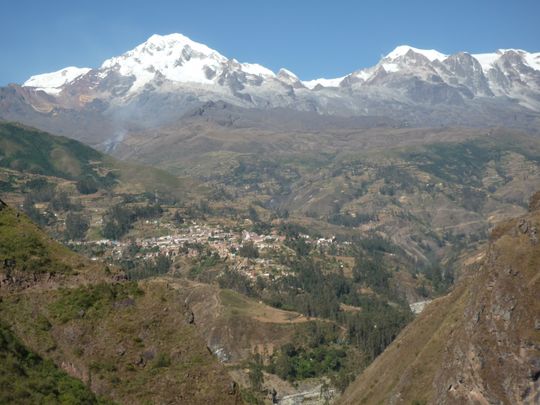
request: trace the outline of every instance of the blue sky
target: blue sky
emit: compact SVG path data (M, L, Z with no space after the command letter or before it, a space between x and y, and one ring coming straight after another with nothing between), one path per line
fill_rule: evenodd
M485 52L501 48L518 48L540 52L540 0L469 0L421 1L417 0L353 1L338 0L330 1L269 1L218 1L100 0L85 1L1 0L2 19L0 30L0 86L12 82L20 83L31 75L57 70L65 66L96 67L104 60L133 48L154 33L163 34L179 32L224 54L244 62L257 62L275 71L282 67L289 68L304 80L322 77L336 77L376 63L381 56L401 44L453 53L458 51Z

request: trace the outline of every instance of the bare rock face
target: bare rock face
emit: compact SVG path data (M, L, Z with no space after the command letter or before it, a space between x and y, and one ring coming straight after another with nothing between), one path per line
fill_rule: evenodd
M540 335L535 325L540 314L538 288L540 251L537 246L537 227L540 221L540 213L536 208L531 214L514 222L515 230L505 233L491 245L483 268L468 292L468 298L461 328L449 341L443 356L440 370L432 381L436 392L436 404L470 403L501 404L508 403L537 403L540 399Z
M538 316L537 307L534 303L534 292L529 289L531 279L527 277L527 273L516 270L503 262L502 255L497 255L499 247L495 245L484 270L486 276L481 283L475 283L469 292L469 300L465 314L463 328L455 338L450 340L443 357L442 367L432 383L436 389L436 402L442 404L465 403L517 403L538 401L540 390L538 378L540 370L540 344L535 327L535 316ZM525 239L524 244L531 243Z
M186 324L190 325L195 323L195 315L193 311L189 306L187 302L185 302L184 305L184 312L183 310L184 320L185 324Z

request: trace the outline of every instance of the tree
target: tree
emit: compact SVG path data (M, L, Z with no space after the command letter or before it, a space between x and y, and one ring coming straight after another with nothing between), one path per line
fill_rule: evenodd
M145 261L142 265L134 266L127 271L127 275L130 280L140 280L146 278L153 277L165 274L169 271L172 264L172 259L168 256L164 254L158 254L154 260Z
M298 257L304 257L309 255L311 248L304 238L299 236L290 238L287 235L287 238L285 242L285 245L294 250L296 253Z
M254 244L253 242L246 242L239 248L238 253L240 256L248 258L255 258L259 257L259 252L257 248Z
M249 379L251 388L259 393L262 389L264 383L263 366L262 357L259 353L255 353L252 359L249 364Z
M98 191L98 185L95 179L89 176L80 179L76 184L77 190L82 194L92 194Z
M132 223L135 218L133 212L128 208L119 205L115 205L107 211L103 218L103 226L102 233L105 238L109 239L118 240L130 230Z
M176 210L174 215L173 218L173 222L178 226L184 223L184 220L180 214L178 210Z
M34 204L34 200L30 194L27 194L24 199L22 207L23 211L27 214L30 219L36 223L42 226L47 225L49 219L44 215L36 208Z
M167 256L163 254L159 254L155 259L154 264L154 271L158 274L163 274L167 273L170 269L170 267L172 264L172 260Z
M83 215L76 213L68 213L65 225L66 225L65 234L66 239L71 240L78 240L83 239L89 227L89 222Z
M367 259L361 256L357 256L355 259L355 264L353 268L353 277L355 282L363 283L379 292L385 293L389 291L389 279L391 278L391 274L385 269L381 258L376 255L371 259Z
M80 211L83 207L79 204L74 204L71 200L68 194L64 191L59 191L55 193L50 202L50 207L55 211Z
M256 210L253 206L250 206L248 210L248 218L254 222L258 222L260 220L258 214Z

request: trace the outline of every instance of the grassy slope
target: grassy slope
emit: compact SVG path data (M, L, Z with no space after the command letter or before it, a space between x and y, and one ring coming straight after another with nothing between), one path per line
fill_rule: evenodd
M26 215L19 213L11 207L0 206L0 279L5 278L4 290L17 290L21 288L33 287L36 282L46 280L51 287L61 285L74 285L80 283L110 281L111 273L98 264L74 253L64 246L56 242L31 221ZM5 267L5 259L11 262L9 266Z
M498 226L492 234L492 243L482 270L461 281L452 293L435 301L413 322L405 328L391 345L350 386L340 401L345 404L414 403L468 403L479 401L513 403L525 399L520 396L529 389L530 397L538 393L538 386L527 376L535 373L527 370L529 351L523 351L523 347L529 347L531 360L540 353L530 342L540 342L540 331L531 327L540 310L540 303L537 298L540 279L538 271L540 252L532 234L519 231L520 220L510 220ZM536 211L522 218L529 224L529 228L540 225L540 211Z
M70 404L104 404L109 402L96 397L81 381L69 376L64 372L58 369L51 361L45 360L35 353L29 351L5 325L0 324L0 387L0 403L21 404L53 403Z
M91 161L102 161L103 155L93 149L78 142L64 137L54 136L41 131L14 123L0 123L0 166L23 171L70 179L74 179L91 170Z
M123 403L167 402L204 403L237 403L237 393L229 394L230 378L208 351L197 333L195 326L186 324L182 296L165 285L116 283L100 268L69 252L48 238L23 215L17 216L12 208L3 208L0 212L0 251L4 258L17 258L15 271L0 267L0 280L8 283L0 291L0 318L31 350L52 361L73 376L80 378L95 392ZM33 249L26 257L28 241L40 246L39 250ZM12 245L12 237L18 238L20 247Z
M195 182L179 178L164 171L130 162L122 162L95 150L77 141L61 136L52 135L42 131L16 123L0 122L0 167L17 171L26 174L36 174L56 177L61 179L74 180L88 176L96 178L99 182L103 175L112 171L115 175L118 181L116 188L119 192L133 193L140 192L164 192L179 197L183 197L196 188Z
M165 282L185 297L195 315L195 323L207 341L208 346L214 350L222 348L227 355L229 361L235 363L247 358L254 350L261 351L267 350L271 352L291 340L292 336L307 319L296 312L279 310L268 306L231 290L221 290L215 286L169 278L153 280L157 285Z
M72 267L66 263L74 264L77 260L76 256L66 248L56 243L50 238L40 231L38 227L31 222L25 215L17 215L14 209L8 207L0 208L0 262L2 263L6 260L14 260L13 271L40 273L64 273L68 274L73 271Z

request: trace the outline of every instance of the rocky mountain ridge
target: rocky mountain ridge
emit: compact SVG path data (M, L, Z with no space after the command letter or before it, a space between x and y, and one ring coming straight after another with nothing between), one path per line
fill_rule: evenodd
M407 46L399 46L373 67L358 70L341 78L304 81L285 68L276 73L258 64L241 63L180 34L151 36L147 41L122 55L108 59L98 68L66 68L59 71L31 77L22 86L14 84L0 89L0 118L20 122L60 134L67 134L105 150L122 141L124 134L133 130L146 130L176 123L186 114L209 102L221 102L245 109L247 115L254 111L273 111L310 112L325 117L385 117L400 126L421 127L462 126L468 127L504 126L536 131L540 120L540 53L509 49L487 54L471 54L463 52L448 56L433 50L423 50Z
M331 88L358 90L365 86L392 86L400 76L415 77L428 82L443 83L456 88L466 97L514 96L523 104L537 110L538 104L533 100L526 100L519 91L521 85L537 91L540 68L540 53L529 53L523 50L501 49L493 53L475 54L461 52L448 56L434 50L424 50L405 45L397 47L372 67L358 70L340 78L302 81L292 72L283 68L276 74L260 64L241 63L234 59L229 59L217 52L180 34L154 35L145 42L120 56L109 58L98 69L69 67L56 72L33 76L24 83L23 87L30 87L55 96L75 86L100 98L106 88L114 99L119 96L127 98L144 91L165 91L184 84L209 86L208 91L224 91L242 100L258 104L255 94L265 88L268 92L279 94L283 97L292 96L295 90L320 90ZM268 104L272 106L284 106L271 98Z

